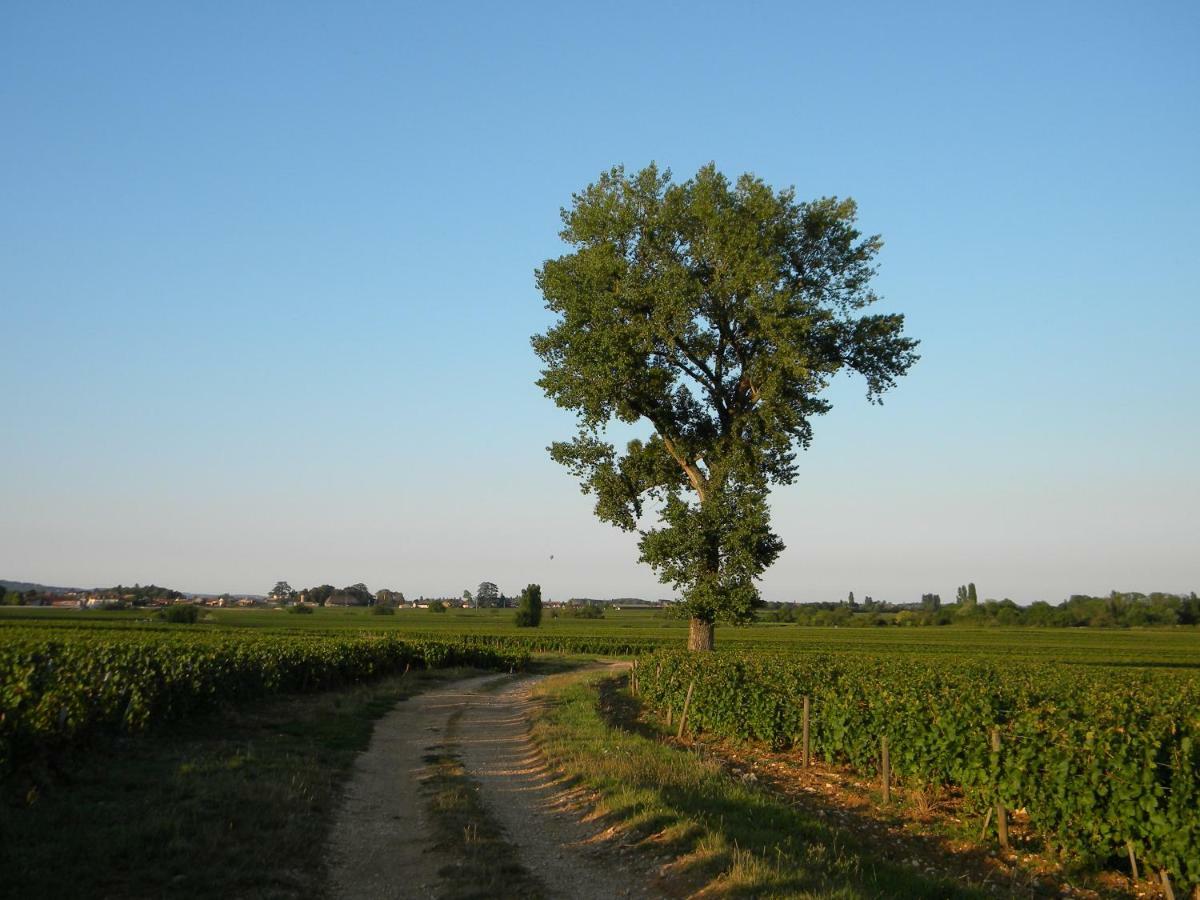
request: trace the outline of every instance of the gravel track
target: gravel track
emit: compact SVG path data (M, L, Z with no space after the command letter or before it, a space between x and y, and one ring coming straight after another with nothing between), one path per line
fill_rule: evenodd
M457 743L468 772L480 786L484 802L501 823L510 842L518 847L522 864L540 880L551 898L649 898L663 896L652 888L651 875L643 870L634 856L619 856L605 842L604 826L584 820L586 797L557 783L556 775L548 770L529 736L529 722L534 703L529 693L537 678L520 678L504 686L492 696L471 704L462 717Z
M519 860L543 885L549 898L646 898L662 896L652 888L652 876L630 857L619 856L603 844L602 826L584 821L584 797L555 783L529 738L530 690L540 676L519 677L487 675L460 681L413 696L377 721L369 747L357 760L334 827L329 852L331 895L340 898L436 898L440 892L438 871L455 860L433 847L429 819L420 788L427 753L439 745L458 753L470 777L480 785L483 803L504 829L506 840L518 849Z

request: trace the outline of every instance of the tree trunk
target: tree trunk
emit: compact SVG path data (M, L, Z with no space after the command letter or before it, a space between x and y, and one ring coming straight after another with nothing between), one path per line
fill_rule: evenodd
M714 634L715 626L713 622L693 617L690 622L688 649L692 651L712 651L714 647Z

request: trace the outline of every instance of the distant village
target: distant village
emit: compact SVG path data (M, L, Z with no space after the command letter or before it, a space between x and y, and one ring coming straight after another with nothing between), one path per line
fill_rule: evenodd
M456 596L407 598L403 592L384 588L371 592L362 582L338 589L329 584L298 590L281 580L267 594L191 594L155 585L140 585L87 589L51 587L17 582L0 582L0 604L71 609L158 608L182 604L221 608L355 607L384 607L392 609L444 609L514 608L518 600L501 592L493 582L482 582L475 591L465 590ZM649 601L638 598L621 598L602 600L591 598L572 598L563 601L547 600L544 605L552 608L589 607L631 609L664 607L668 601Z

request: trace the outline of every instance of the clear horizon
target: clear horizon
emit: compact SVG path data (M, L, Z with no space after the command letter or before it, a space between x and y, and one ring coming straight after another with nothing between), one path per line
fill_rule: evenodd
M10 6L0 13L0 110L8 127L0 156L0 307L9 337L0 365L6 439L0 446L0 577L76 587L150 582L194 593L265 593L274 584L365 584L435 597L494 581L508 594L537 581L548 598L672 595L637 558L636 540L594 520L589 499L543 449L572 432L573 420L540 394L529 336L548 324L532 271L560 253L558 209L610 165L660 163L684 180L710 159L730 177L749 171L802 197L853 196L863 232L882 234L878 311L904 313L923 358L877 408L866 404L862 383L839 380L794 485L773 491L774 525L788 547L761 583L764 600L914 600L974 581L982 598L1058 602L1073 593L1200 591L1199 395L1200 253L1199 6L1183 3L1018 5L969 10L950 3L811 10L761 3L734 22L722 6L491 9L462 3L413 10L361 4L327 8Z

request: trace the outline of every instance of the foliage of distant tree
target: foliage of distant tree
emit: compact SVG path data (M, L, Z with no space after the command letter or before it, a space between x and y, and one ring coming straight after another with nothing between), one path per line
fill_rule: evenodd
M309 588L302 592L308 602L321 606L325 606L330 598L337 590L331 585L327 584L323 584L319 586Z
M278 603L289 603L294 602L298 595L297 591L291 587L289 583L285 581L278 581L268 594L269 599Z
M481 608L497 606L500 596L499 589L495 583L485 581L480 583L475 593L475 597L476 605Z
M403 594L400 592L381 588L375 592L375 605L378 607L394 607L404 603Z
M973 609L977 606L978 602L976 590L974 583L959 586L956 592L956 605L960 610Z
M63 599L61 595L32 589L21 590L9 588L0 600L1 605L22 606L49 605L55 600Z
M177 624L194 624L200 619L201 609L195 604L175 604L163 608L159 613L159 617L167 622Z
M877 298L870 285L881 240L858 232L854 202L830 198L798 203L792 190L777 191L749 174L732 183L710 163L683 184L653 165L631 175L617 166L571 198L560 234L574 252L543 263L536 280L556 323L531 341L544 366L538 384L557 405L576 412L579 432L572 441L554 443L549 450L596 497L595 514L603 521L640 535L640 558L683 595L679 607L691 620L689 647L711 650L715 622L748 622L760 600L756 582L784 548L771 526L767 498L771 486L791 484L797 476L796 456L812 439L811 420L832 408L822 394L836 375L846 370L864 376L869 400L877 400L916 360L915 341L903 335L903 316L864 313ZM651 433L618 451L605 432L614 423L648 423ZM649 501L661 509L659 527L643 528L644 505Z
M847 603L824 602L800 604L772 603L761 614L761 620L823 626L866 627L881 625L924 626L972 625L977 626L1099 627L1200 626L1200 599L1194 591L1186 595L1157 592L1147 593L1114 591L1106 596L1073 595L1055 606L1042 600L1023 607L1008 599L978 601L974 583L958 588L954 605L942 605L938 594L924 594L920 603L906 604L872 603L869 612L864 601L863 612L855 613Z
M333 592L325 601L326 606L374 606L375 598L363 583L358 583Z
M156 602L165 602L179 600L184 598L184 594L176 590L151 584L143 586L138 583L131 587L119 585L109 588L95 590L94 595L106 599L120 600L130 603L135 606L143 606Z
M395 615L395 609L393 606L377 602L377 604L371 608L371 613L375 615Z
M540 625L542 614L542 602L540 584L529 584L520 594L515 615L515 622L518 627L536 627Z
M360 602L361 605L373 605L375 598L364 583L356 583L342 589L342 593L353 597Z
M428 607L430 611L437 613L445 613L449 607L447 605L443 600L437 599L429 602Z
M299 592L293 590L288 596L293 600L302 598L306 602L321 606L331 605L338 606L374 606L377 602L387 605L399 605L405 602L404 593L383 588L376 594L372 594L365 584L357 583L340 589L328 584L311 587ZM292 590L285 582L281 582L275 589L282 587ZM273 590L272 597L276 596Z
M292 613L290 614L309 615L314 614L314 607L302 604L298 604L288 607L287 612Z
M600 605L587 603L580 604L571 603L554 611L554 615L566 618L572 618L592 620L604 618L604 610Z

